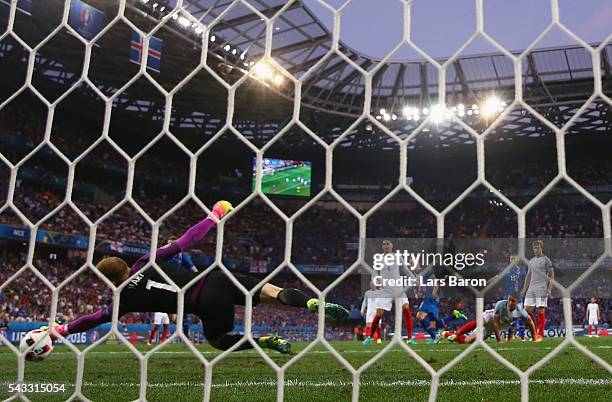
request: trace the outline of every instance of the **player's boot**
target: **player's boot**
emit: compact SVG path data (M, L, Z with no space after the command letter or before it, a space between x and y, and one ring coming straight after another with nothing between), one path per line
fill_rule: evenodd
M377 345L378 344L382 344L382 340L380 338L376 340Z
M433 339L430 339L425 343L430 344L438 344L440 342L441 338L439 335L437 336Z
M417 344L415 340L413 339L411 339L407 341L407 344L410 345L415 345Z
M366 346L370 345L372 341L372 338L368 336L369 337L367 337L363 340L362 344Z
M264 336L259 338L258 343L261 347L278 351L282 354L291 354L291 344L286 340L272 335L270 336Z
M325 313L326 317L333 319L335 321L341 321L348 318L349 312L346 308L338 304L332 303L325 303ZM308 310L312 313L317 313L319 304L319 299L313 298L307 301L307 306Z
M451 342L453 342L457 339L457 335L454 332L450 331L445 331L443 334L444 338L445 338Z
M455 319L462 319L467 321L467 316L460 311L455 309L456 310L453 310L452 314Z

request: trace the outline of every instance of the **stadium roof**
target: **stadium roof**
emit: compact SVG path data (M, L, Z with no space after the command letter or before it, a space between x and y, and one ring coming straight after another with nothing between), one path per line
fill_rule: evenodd
M254 0L249 3L267 17L275 16L271 54L274 60L298 79L311 69L302 86L302 105L330 114L357 116L362 112L365 90L365 77L338 54L330 51L332 44L332 35L320 20L299 0L286 6L286 0ZM591 54L587 49L578 46L536 49L525 56L522 65L524 99L539 112L559 126L567 122L577 110L593 93L593 70ZM376 114L380 108L400 116L404 106L426 108L437 98L439 81L437 68L425 60L387 61L372 77L372 113ZM468 105L481 102L492 93L498 94L509 102L514 98L514 71L512 61L500 52L459 57L446 70L446 95L448 104L464 103ZM246 50L250 58L257 60L264 54L266 26L259 17L246 7L234 7L213 26L211 34L219 38L215 45L219 51L227 43L239 50ZM545 130L540 121L518 110L509 115L501 125L501 131L526 136L541 136ZM232 0L188 0L186 9L205 24L211 24L232 4ZM373 69L381 61L354 50L340 41L339 50L349 59L366 71ZM457 143L471 140L460 126L452 125L438 129L441 139ZM594 104L577 123L576 127L595 127L602 116L602 104ZM611 77L612 45L608 45L602 55L602 73L607 80ZM411 131L416 124L402 125L399 119L392 130L401 136ZM483 130L485 123L468 124ZM322 57L326 59L312 70Z
M321 59L327 55L332 45L332 34L301 1L297 1L284 8L286 1L278 0L255 0L250 3L264 15L271 17L278 14L274 24L272 47L272 56L279 64L296 77L301 77ZM555 88L555 83L587 81L592 80L593 72L590 52L579 46L558 48L538 49L530 53L523 61L524 86L529 87L541 86L541 91L531 91L527 97L537 97L537 102L550 104L575 100L591 93L593 88ZM305 79L302 92L309 103L324 110L359 114L365 89L365 80L362 74L337 54L333 53ZM438 69L424 60L386 62L373 76L372 107L385 107L394 98L410 99L412 104L429 104L438 94ZM477 93L483 91L509 92L515 83L512 61L502 53L460 57L446 71L446 90L449 99L477 97ZM246 7L233 7L211 30L218 39L215 45L220 50L227 42L240 51L245 49L251 58L257 59L263 54L265 46L265 26L258 16ZM232 0L188 0L187 9L205 24L210 24L232 4ZM351 49L340 41L339 50L363 70L370 70L379 64L378 60ZM612 45L602 56L605 71L610 75L610 60L612 56ZM318 91L309 91L314 86Z
M332 34L300 0L287 5L285 0L250 0L250 4L262 14L271 17L278 14L273 28L272 55L275 61L295 77L301 77L319 61L325 59L305 78L302 88L302 120L308 124L313 119L317 120L317 132L328 141L339 135L364 109L365 77L339 55L330 51L332 44ZM558 126L568 121L576 111L593 93L593 72L590 53L581 46L539 49L530 52L523 60L523 95L527 102ZM209 59L222 60L219 64L208 63L222 76L227 76L220 69L224 64L233 66L234 80L249 69L243 64L259 60L264 52L266 27L260 17L242 3L233 4L232 0L186 0L183 5L193 18L208 26L215 21L208 36L216 40L209 43ZM399 61L387 61L373 76L371 105L374 116L381 109L402 116L403 107L428 108L438 95L438 70L425 60ZM507 57L499 53L463 56L454 61L446 71L446 95L448 105L482 103L492 92L509 103L514 97L514 81L512 63ZM250 100L254 89L236 92L236 113L233 120L235 126L248 138L263 143L280 129L290 117L293 89L291 84L269 89L273 96L266 96L266 106L254 105ZM166 68L158 77L160 82L170 77L175 84L197 65L200 41L193 31L170 21L164 28L185 50L172 50L169 42L164 48L163 58ZM212 136L225 120L219 117L224 108L222 103L202 109L202 99L217 99L228 96L224 90L215 93L211 85L200 85L192 90L193 102L181 102L181 111L176 116L179 126L192 127ZM46 55L43 47L35 68L46 78L66 88L78 79L83 49L66 49ZM103 51L94 50L90 71L103 71L93 81L110 94L118 89L117 72L107 66L138 69L129 63L118 64L118 59L126 59L121 46L112 46ZM127 89L117 101L114 107L137 111L148 118L159 119L164 115L164 105L143 97L149 93ZM543 124L519 109L504 118L499 131L518 136L537 136L543 133ZM142 29L150 29L160 19L160 14L140 12L151 11L152 1L145 4L138 0L129 3L126 15ZM436 128L441 144L472 142L470 137L457 123ZM604 126L608 120L600 104L594 104L578 123L577 128ZM366 71L379 64L379 60L363 55L340 42L339 51ZM401 136L408 135L419 124L399 118L388 123L389 128ZM601 57L605 91L611 76L612 45L608 45ZM465 122L482 132L488 123L475 116L465 116ZM0 43L3 58L10 54L11 46ZM129 38L129 26L115 29L124 31L117 39ZM390 142L381 131L382 142ZM53 58L53 54L63 57L61 61ZM228 43L234 52L225 50Z

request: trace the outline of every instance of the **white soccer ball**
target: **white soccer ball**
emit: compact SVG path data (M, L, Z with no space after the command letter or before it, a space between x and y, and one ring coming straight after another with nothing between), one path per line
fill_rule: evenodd
M28 350L30 346L35 345L32 349L27 352L25 358L30 361L39 361L44 359L49 356L53 349L53 344L51 339L47 332L39 329L28 332L21 340L20 345L20 352L24 352Z

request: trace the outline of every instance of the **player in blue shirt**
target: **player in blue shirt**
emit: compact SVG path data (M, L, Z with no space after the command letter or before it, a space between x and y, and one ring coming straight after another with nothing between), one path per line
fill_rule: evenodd
M184 252L180 252L170 259L168 262L178 267L182 267L196 273L199 271L191 259L188 253ZM183 318L183 331L186 337L189 337L189 330L191 321L190 317L188 313L184 313ZM174 243L177 239L177 237L169 237L167 243L168 244Z
M419 285L417 288L418 293L422 300L417 310L416 319L424 330L430 335L430 339L426 342L431 344L438 343L441 338L441 334L436 331L442 331L447 328L450 322L454 320L462 320L467 321L467 317L460 311L462 307L461 302L457 302L448 316L441 319L439 317L439 286L428 284L429 281L435 281L436 277L432 267L428 267L419 273ZM421 269L417 267L417 273Z
M419 280L418 293L422 300L417 310L416 317L421 326L430 336L428 343L438 343L440 339L437 332L437 323L439 319L439 310L438 287L437 285L430 286L426 285L428 281L435 278L432 267L428 267L419 272ZM418 266L416 271L420 270Z

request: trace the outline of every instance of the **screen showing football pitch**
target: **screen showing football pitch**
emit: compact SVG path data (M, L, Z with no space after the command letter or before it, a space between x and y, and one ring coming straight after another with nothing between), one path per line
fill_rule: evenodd
M287 160L264 158L262 161L262 189L263 193L273 195L307 197L311 195L311 181L312 161ZM253 162L253 171L252 188L255 189L256 181L256 160L254 157Z

